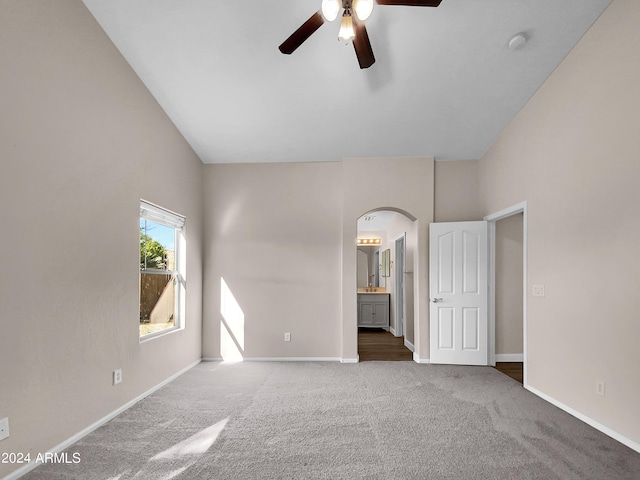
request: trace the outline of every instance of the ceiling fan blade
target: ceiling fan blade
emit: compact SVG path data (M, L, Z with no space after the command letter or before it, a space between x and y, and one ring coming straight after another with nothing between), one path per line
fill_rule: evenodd
M368 68L375 63L375 58L364 23L358 22L354 19L353 23L355 35L353 43L357 58L361 69Z
M316 31L324 23L324 19L320 12L316 12L279 46L279 50L284 54L290 54L294 51Z
M437 7L439 6L442 0L376 0L376 3L380 5L393 5L414 6Z

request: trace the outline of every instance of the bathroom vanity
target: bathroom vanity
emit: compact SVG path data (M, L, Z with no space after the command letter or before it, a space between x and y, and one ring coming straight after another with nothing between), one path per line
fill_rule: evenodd
M390 295L389 293L377 291L379 289L372 289L373 291L368 291L369 289L358 289L358 327L369 327L389 329Z

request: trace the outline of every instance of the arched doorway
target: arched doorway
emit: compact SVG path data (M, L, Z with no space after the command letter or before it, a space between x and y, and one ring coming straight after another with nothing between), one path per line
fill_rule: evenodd
M342 202L342 220L340 258L342 273L340 280L341 300L340 359L342 363L358 363L357 346L357 284L356 273L357 251L355 247L357 232L357 219L366 213L382 210L390 210L402 213L416 223L416 253L413 266L414 298L414 361L418 363L429 363L428 242L429 224L433 222L434 212L434 200L435 166L433 157L375 157L342 159L342 180L344 187Z
M417 253L417 223L415 217L399 209L383 208L369 211L357 219L357 300L358 356L360 361L374 360L391 361L413 361L414 343L414 299L416 295L414 290L413 271L414 260Z

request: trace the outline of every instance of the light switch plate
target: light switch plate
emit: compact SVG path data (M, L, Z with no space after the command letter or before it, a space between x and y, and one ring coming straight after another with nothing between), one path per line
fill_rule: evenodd
M122 370L120 369L118 369L113 371L113 385L116 385L122 382Z
M540 297L544 297L545 295L545 289L544 285L533 285L532 288L532 295L535 296Z

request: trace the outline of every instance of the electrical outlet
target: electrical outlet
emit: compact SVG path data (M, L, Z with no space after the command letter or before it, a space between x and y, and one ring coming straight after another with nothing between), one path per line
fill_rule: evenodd
M291 333L289 332L285 332L284 335L284 341L286 342L290 342L291 340Z
M544 297L545 295L545 289L544 285L533 285L532 288L532 295L535 296L540 297Z
M598 380L596 383L596 393L604 397L605 395L605 384L604 380Z
M122 371L121 369L117 369L113 371L113 385L116 385L122 382Z
M9 422L8 418L2 418L4 419L0 419L0 440L3 440L9 437Z

